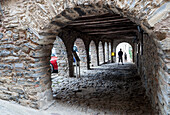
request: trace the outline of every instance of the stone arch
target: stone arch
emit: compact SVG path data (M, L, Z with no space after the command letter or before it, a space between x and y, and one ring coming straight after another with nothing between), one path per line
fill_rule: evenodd
M142 1L121 0L123 1L118 0L112 1L108 0L102 1L99 0L95 1L94 0L86 1L79 0L63 2L64 1L57 1L53 0L49 3L46 1L25 1L23 6L23 2L11 0L12 1L6 1L2 5L2 9L5 10L4 14L0 16L2 21L1 25L3 29L1 36L1 42L4 46L4 42L15 42L15 49L11 46L10 50L13 49L16 51L14 52L9 51L9 46L7 49L5 46L2 49L6 51L1 52L1 57L5 56L11 58L8 56L16 56L21 55L19 60L17 57L13 60L16 63L10 64L2 60L8 60L8 58L1 59L6 65L2 66L9 67L16 75L17 71L13 68L26 68L27 70L21 74L24 76L27 76L27 78L35 79L35 81L32 81L32 88L28 87L37 93L41 93L45 94L50 91L49 86L49 74L48 69L49 57L50 53L44 53L47 49L51 49L53 43L61 28L65 26L73 20L80 16L95 15L109 12L113 12L121 15L130 19L138 25L140 25L150 37L154 38L155 44L153 45L159 49L154 51L163 56L159 58L159 62L163 67L159 66L159 71L156 75L155 82L159 76L162 80L158 82L160 83L154 82L155 84L159 85L159 89L163 90L164 89L168 90L169 86L168 84L169 74L169 70L167 64L169 63L168 59L170 47L168 46L170 34L168 32L169 30L167 25L169 25L169 11L170 3L166 0L155 1L146 0L148 1L140 0ZM159 92L159 98L155 96L153 100L156 98L157 104L159 104L162 113L168 113L169 107L169 98L164 98L168 96L166 91L162 92ZM39 96L36 100L36 104L30 105L31 107L38 108L42 106L42 102L49 99L44 96ZM45 67L39 71L35 71L33 70L37 65L34 64L38 62ZM8 77L5 73L1 71L3 77L7 76ZM39 85L44 86L40 92ZM22 48L17 44L22 44ZM147 73L148 76L153 73ZM31 9L27 10L29 6ZM42 70L45 68L45 71ZM34 86L38 87L37 89ZM22 51L18 49L22 49ZM44 85L44 81L46 81ZM39 79L44 78L46 79ZM30 98L26 99L29 100ZM20 32L17 31L20 30ZM17 52L17 54L14 53Z
M168 19L169 6L169 2L165 1L158 1L160 2L155 1L151 2L140 1L133 2L128 0L128 1L122 0L124 1L118 1L120 0L113 1L107 0L103 2L104 1L96 1L90 0L89 2L85 1L75 0L77 1L69 1L65 3L61 1L56 1L52 0L50 4L47 5L47 1L38 1L34 3L34 4L27 1L24 3L28 5L22 7L20 2L12 1L5 1L2 5L2 10L8 9L8 11L13 13L10 13L3 14L4 16L5 17L1 16L1 20L5 22L2 24L6 27L16 27L21 29L25 28L32 31L38 38L37 37L37 42L43 45L43 41L47 38L47 35L51 34L51 36L54 35L58 34L58 31L53 31L55 30L59 30L63 27L65 26L73 20L81 16L93 15L102 14L110 12L115 12L113 13L119 14L126 17L128 16L131 20L141 26L148 34L152 35L156 32L163 32L160 27L156 26L157 23L160 23L161 18L164 22L165 20L162 19ZM8 21L8 23L5 21L6 17L9 17L13 15L19 16L19 20L13 21L15 20ZM26 19L31 16L29 15L32 14L37 15L37 17L33 17L29 19ZM26 11L27 7L26 6L32 6L32 10L28 10ZM149 31L151 30L147 29L153 27L157 31ZM26 15L25 15L21 17L17 14L23 14L26 12ZM13 12L14 10L18 9L17 12ZM161 39L162 37L158 36L157 37ZM123 11L118 9L124 9ZM56 6L54 5L57 4ZM22 27L24 28L19 28ZM164 38L166 37L165 35Z
M76 46L78 50L78 52L77 53L80 59L80 68L85 69L87 69L87 57L85 45L83 40L79 38L77 38L74 43L74 46Z
M105 62L108 62L109 61L108 57L109 59L109 54L108 43L106 41L104 45L105 47Z
M57 60L58 70L58 76L69 77L69 69L68 58L67 51L65 45L63 41L60 37L57 36L55 41L54 42L53 51L55 51L51 53L53 53L57 56Z
M103 46L101 40L99 43L99 64L103 64L104 62L104 53L103 55L104 51Z
M90 43L90 51L91 55L90 53L91 65L90 63L91 67L97 66L97 49L94 41L92 40Z
M120 43L124 42L128 43L132 46L133 58L133 62L135 62L135 58L136 58L134 53L136 52L135 48L136 49L134 42L133 44L133 38L128 38L130 39L123 39L115 40L113 44L113 52L115 52L114 61L115 62L116 62L116 58L118 54L116 54L116 48Z
M132 47L129 43L125 42L122 42L118 44L116 48L116 54L118 54L118 52L120 49L121 48L123 53L123 57L122 55L123 61L124 63L129 62L133 62L133 52L132 54L133 50ZM118 62L118 55L116 55L116 62ZM125 61L125 52L126 54L127 59ZM124 45L122 46L120 48L120 45Z

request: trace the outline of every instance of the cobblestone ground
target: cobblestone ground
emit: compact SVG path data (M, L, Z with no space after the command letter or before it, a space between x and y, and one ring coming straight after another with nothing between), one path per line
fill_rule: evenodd
M141 80L139 75L137 75L137 71L135 65L133 64L128 63L124 65L110 64L106 64L99 67L94 68L91 70L87 70L82 72L81 78L65 78L58 76L54 73L52 76L52 80L53 82L52 86L54 97L56 100L56 107L57 109L57 104L63 104L77 109L88 115L96 115L100 114L102 115L106 114L111 115L150 115L154 114L155 115L152 110L151 105L148 100L148 99L145 95L145 90L142 86ZM55 105L54 103L53 107L54 109Z

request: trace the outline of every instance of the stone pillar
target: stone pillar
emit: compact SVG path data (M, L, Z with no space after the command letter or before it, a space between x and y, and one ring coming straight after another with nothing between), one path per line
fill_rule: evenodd
M100 62L99 59L99 44L100 43L96 44L96 49L97 61L97 66L101 65L98 63Z
M115 56L113 58L113 62L116 62L116 57L118 54L116 52L116 41L114 40L112 41L113 47L112 45L113 49L112 47L114 54L115 52Z
M112 43L108 42L109 50L109 62L111 62L111 44Z
M108 62L110 62L109 59L110 55L109 42L107 42L107 56L108 60L107 58Z
M105 54L105 42L102 42L103 52L103 63L107 62L105 60L106 57Z
M68 64L69 68L69 77L74 77L74 71L73 58L72 51L75 37L74 39L74 36L71 36L65 32L64 33L60 33L59 37L62 39L65 45L67 53Z
M113 50L113 40L111 43L111 53L114 52L115 53ZM111 55L111 63L114 63L114 58L113 60L114 56Z
M87 57L86 56L87 60L87 68L89 71L90 67L90 61L89 48L89 44L85 44L86 51Z

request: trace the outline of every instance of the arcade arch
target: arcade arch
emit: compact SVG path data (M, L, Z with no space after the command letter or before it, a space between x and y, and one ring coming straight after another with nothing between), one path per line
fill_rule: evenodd
M132 47L129 43L123 42L119 44L118 44L116 48L116 55L117 53L116 57L116 61L118 64L119 59L118 61L119 58L118 53L120 50L121 49L123 53L123 57L122 55L123 59L123 61L124 63L129 62L134 62L132 61L133 59L133 52L132 54L133 50Z
M74 46L76 46L78 51L77 52L78 55L80 59L80 68L83 69L87 69L87 57L85 45L83 40L79 38L78 37L74 43Z
M103 46L101 40L99 43L99 64L103 64L104 62L104 51Z
M97 66L97 49L94 41L92 40L90 43L90 47L89 51L90 55L90 60L91 64L90 62L90 67L94 67Z

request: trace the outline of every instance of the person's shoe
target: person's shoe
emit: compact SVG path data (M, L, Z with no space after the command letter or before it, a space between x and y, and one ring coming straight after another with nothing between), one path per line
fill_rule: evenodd
M124 65L123 63L122 65Z

